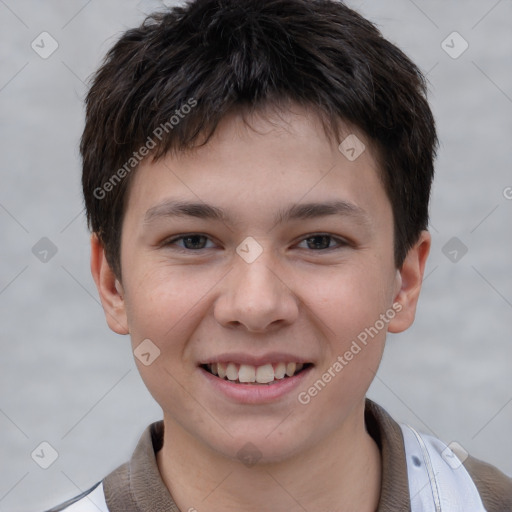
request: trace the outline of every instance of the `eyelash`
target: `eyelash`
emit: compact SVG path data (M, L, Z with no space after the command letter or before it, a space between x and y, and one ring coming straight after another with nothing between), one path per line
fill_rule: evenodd
M312 252L323 252L330 251L343 248L351 245L348 241L330 234L324 233L315 233L305 237L301 239L301 242L306 241L317 238L326 237L337 242L339 247L329 247L325 249L311 249ZM170 239L162 243L162 247L167 247L173 245L178 241L183 240L187 238L192 238L201 237L210 240L208 236L198 233L191 233ZM203 251L210 248L189 249L181 247L177 249L180 252L198 252Z

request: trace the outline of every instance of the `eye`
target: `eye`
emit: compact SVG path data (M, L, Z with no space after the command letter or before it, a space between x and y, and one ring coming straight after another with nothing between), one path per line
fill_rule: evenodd
M305 239L301 243L306 243L308 248L316 251L329 249L333 249L337 248L336 246L333 247L329 244L333 241L337 242L338 248L342 247L349 245L348 242L340 238L334 237L328 234L316 234Z
M199 234L191 234L185 235L168 240L163 243L163 246L169 246L176 245L182 249L194 251L205 249L210 247L205 247L205 244L210 240L207 236ZM177 242L183 242L183 245L180 246Z
M208 236L197 233L192 233L170 239L162 243L162 247L170 247L175 246L178 250L182 250L183 252L198 251L204 250L215 247L215 245ZM312 250L318 252L328 250L333 250L350 245L349 241L327 234L315 234L302 240L297 247ZM299 247L303 244L306 244L306 247ZM207 246L208 242L213 245Z

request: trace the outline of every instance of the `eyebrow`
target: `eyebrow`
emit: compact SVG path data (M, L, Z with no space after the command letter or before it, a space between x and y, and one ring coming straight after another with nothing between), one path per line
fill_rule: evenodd
M328 216L339 216L350 217L364 224L369 224L370 220L369 216L365 210L353 203L342 200L336 200L326 202L316 203L293 204L286 208L279 210L277 214L274 218L274 224L282 224L294 220L305 220ZM204 203L189 202L169 199L171 200L166 200L155 206L147 210L144 219L144 224L149 224L159 219L173 217L190 217L220 221L229 225L231 220L225 211L218 207Z

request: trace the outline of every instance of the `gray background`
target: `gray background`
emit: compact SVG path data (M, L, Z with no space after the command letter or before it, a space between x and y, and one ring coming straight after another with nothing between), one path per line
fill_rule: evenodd
M162 414L144 387L133 362L128 339L108 330L89 269L89 240L82 210L78 141L83 125L83 102L87 78L122 31L139 23L152 2L111 0L71 1L0 0L0 110L1 114L0 265L1 356L0 367L0 511L41 511L91 486L128 458L145 426ZM433 246L415 325L405 334L390 336L382 365L369 394L395 417L448 442L456 440L470 452L512 474L512 446L510 435L512 420L512 313L512 199L511 153L512 93L512 4L511 0L445 1L408 0L354 1L347 2L377 23L385 35L407 52L428 75L431 85L431 103L437 119L441 142L432 205ZM44 471L31 459L31 452L44 440L56 448L60 457ZM45 30L60 44L56 52L44 60L31 47L31 42ZM455 30L470 44L468 50L455 60L440 45ZM44 264L31 251L40 238L48 237L59 251ZM442 252L447 242L455 236L469 249L454 263Z

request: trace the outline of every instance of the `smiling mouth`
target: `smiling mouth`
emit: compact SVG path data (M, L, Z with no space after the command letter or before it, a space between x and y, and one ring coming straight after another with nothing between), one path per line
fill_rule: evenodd
M297 375L308 368L312 366L312 363L298 363L292 362L286 363L282 362L273 364L269 363L259 366L255 366L244 364L231 363L214 363L201 365L201 368L213 375L223 380L238 384L253 384L270 385Z

